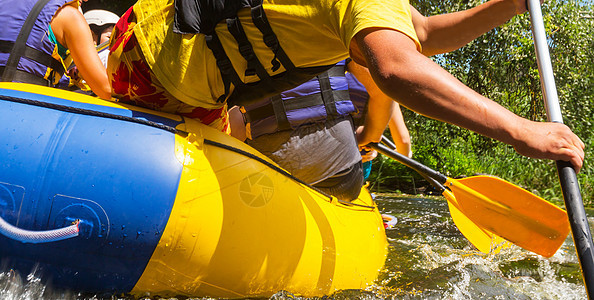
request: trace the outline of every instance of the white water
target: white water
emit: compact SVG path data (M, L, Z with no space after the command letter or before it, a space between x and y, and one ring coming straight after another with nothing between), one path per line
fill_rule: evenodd
M461 235L449 217L447 206L444 200L384 198L378 201L383 210L395 215L400 219L399 226L387 232L392 247L386 267L388 275L378 286L378 290L389 288L388 292L383 294L375 293L384 298L405 299L587 299L571 237L567 238L561 249L550 259L531 253L513 245L499 253L486 255L475 250ZM401 268L406 263L397 258L409 256L414 263L409 267Z

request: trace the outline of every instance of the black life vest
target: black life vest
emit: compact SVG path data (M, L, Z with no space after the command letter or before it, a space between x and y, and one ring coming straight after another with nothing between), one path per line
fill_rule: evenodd
M332 65L326 66L303 68L296 67L282 48L266 17L261 0L175 0L174 32L182 34L204 34L208 48L213 52L225 86L225 93L217 101L222 103L226 100L229 105L248 105L255 102L278 94L301 84L332 67ZM271 77L258 59L238 17L237 12L244 8L250 8L253 23L263 35L264 44L275 54L271 62L273 72L283 66L285 71ZM222 21L226 22L229 31L237 42L239 51L242 56L247 62L246 76L257 75L260 80L252 83L246 83L242 81L236 72L215 31L216 25ZM234 92L230 93L230 84L234 85Z

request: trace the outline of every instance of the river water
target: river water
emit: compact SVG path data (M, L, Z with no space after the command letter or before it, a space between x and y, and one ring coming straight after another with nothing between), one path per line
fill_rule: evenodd
M381 211L397 217L398 222L394 228L386 230L390 247L386 265L375 285L366 290L341 291L333 295L329 299L545 299L587 299L571 236L569 236L560 250L552 257L547 259L513 246L497 254L483 254L475 250L461 234L451 220L446 201L438 197L416 197L382 195L376 199ZM40 283L39 279L31 275L26 278L21 278L16 274L0 273L0 300L43 299L97 299L93 297L79 297L74 293L57 293ZM269 299L302 299L284 292L280 292ZM115 297L113 299L127 299Z

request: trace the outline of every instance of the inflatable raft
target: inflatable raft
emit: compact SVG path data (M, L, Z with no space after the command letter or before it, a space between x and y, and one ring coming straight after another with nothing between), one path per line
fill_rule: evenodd
M18 83L0 83L0 260L1 272L13 270L24 276L33 273L55 288L92 293L233 298L267 296L282 290L305 296L322 296L344 289L363 289L374 282L387 257L387 242L380 213L366 190L353 203L343 203L303 184L253 149L235 139L192 120L101 100L72 92Z

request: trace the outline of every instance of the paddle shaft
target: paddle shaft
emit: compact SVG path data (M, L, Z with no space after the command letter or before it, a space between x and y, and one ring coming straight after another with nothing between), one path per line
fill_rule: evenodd
M439 172L428 167L408 157L397 152L382 144L371 143L367 145L380 153L385 155L397 161L414 170L421 175L426 178L430 178L436 181L443 186L447 181L447 177Z
M566 207L576 250L580 263L588 296L592 300L594 293L594 255L593 251L594 247L581 195L576 173L573 167L569 162L561 161L556 161L557 168ZM553 74L540 4L540 0L527 0L531 21L541 85L549 122L554 122L563 123L558 97Z
M416 171L435 188L436 188L439 193L443 193L446 189L443 184L447 181L447 177L438 172L431 169L409 158L409 162L411 165L404 163L401 157L408 158L407 157L397 152L397 148L395 144L391 141L383 134L381 138L381 143L390 148L393 151L387 151L387 149L383 149L373 148L377 151L391 158L400 162ZM434 173L434 176L440 179L443 183L442 183L431 177L427 174L420 170L421 169L426 172L430 172ZM421 168L416 170L415 167Z

